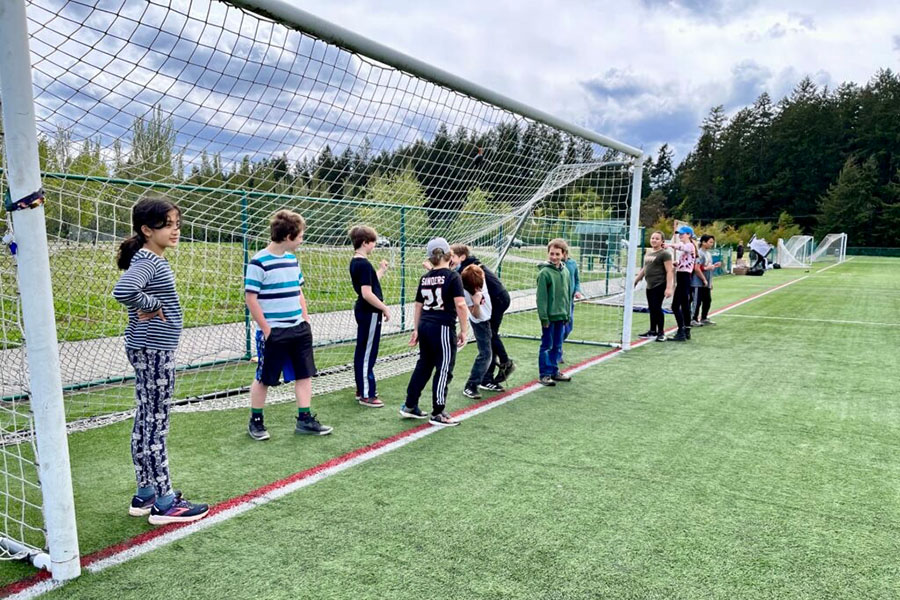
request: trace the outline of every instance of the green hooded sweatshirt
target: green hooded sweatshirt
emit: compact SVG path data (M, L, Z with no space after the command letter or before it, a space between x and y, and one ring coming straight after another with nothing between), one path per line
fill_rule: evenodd
M537 278L537 309L542 326L546 326L552 321L567 321L569 317L570 306L572 301L572 294L570 288L570 274L562 262L558 267L549 262L545 262L538 265L539 272Z

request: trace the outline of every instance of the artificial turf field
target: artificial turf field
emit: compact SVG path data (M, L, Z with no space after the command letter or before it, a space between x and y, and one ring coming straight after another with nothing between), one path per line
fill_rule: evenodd
M87 574L45 598L536 598L895 598L900 596L900 373L900 260L858 257L825 271L771 271L761 278L733 277L716 281L713 310L789 281L803 279L714 317L718 326L696 329L689 344L651 343L576 373L572 383L534 391L465 421L460 427L442 430L121 565ZM292 405L272 406L265 413L273 440L256 444L245 435L246 410L173 415L170 454L174 482L190 499L219 503L420 424L400 420L397 411L409 376L383 381L379 393L389 406L378 411L357 406L350 390L316 398L313 407L336 432L319 440L292 436ZM145 520L126 516L133 480L128 446L130 422L70 436L81 548L85 556L151 529ZM525 384L536 377L536 343L510 339L511 355L520 362L511 384ZM459 393L475 351L470 345L459 355L449 409L472 403ZM33 573L29 566L3 564L0 575L5 584ZM603 352L594 346L566 347L569 365ZM635 331L646 329L646 316L635 314Z

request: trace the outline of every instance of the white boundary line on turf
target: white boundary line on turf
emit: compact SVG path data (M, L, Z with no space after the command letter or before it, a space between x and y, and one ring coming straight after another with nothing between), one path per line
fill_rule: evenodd
M444 428L431 426L327 468L295 482L283 486L216 513L202 520L128 548L118 553L88 565L85 570L93 574L121 564L220 523L306 487L422 438L437 432ZM540 383L535 382L495 402L478 407L456 417L461 421L505 404L543 387ZM30 600L42 594L64 586L67 582L47 580L35 584L31 587L7 598L16 600ZM728 311L810 277L810 275L797 278L712 313L717 315ZM566 374L574 374L609 360L623 352L618 348L566 370ZM652 340L642 340L632 343L632 349L648 344ZM842 263L837 263L816 272L820 272Z
M900 323L895 323L873 322L853 320L820 319L812 318L788 317L740 314L732 314L727 317L740 318L760 319L773 320L782 320L836 324L861 325L867 325L885 327L900 327Z

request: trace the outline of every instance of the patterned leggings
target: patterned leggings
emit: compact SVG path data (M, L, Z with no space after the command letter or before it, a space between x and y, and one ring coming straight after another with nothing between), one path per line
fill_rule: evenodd
M137 349L126 349L128 358L135 371L135 393L137 405L131 442L131 450L138 487L153 487L158 497L172 493L166 445L166 438L169 428L170 401L174 393L175 375L174 351L145 348Z

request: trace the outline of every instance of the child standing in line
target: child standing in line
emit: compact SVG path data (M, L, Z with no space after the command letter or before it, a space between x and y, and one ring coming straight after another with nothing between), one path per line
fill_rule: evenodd
M573 330L575 301L584 298L580 284L580 277L577 263L569 254L568 249L564 255L563 261L570 277L570 289L572 296L572 300L570 306L569 318L565 326L563 340L567 339ZM561 349L559 363L565 363L562 348Z
M462 281L458 273L450 269L450 246L444 238L434 238L427 244L426 255L433 268L420 278L416 294L413 332L409 342L410 346L420 345L419 357L408 384L406 401L400 410L401 417L423 419L427 417L418 406L419 398L433 370L431 425L440 426L455 426L459 423L444 412L448 385L452 379L457 348L465 347L467 335L467 312ZM460 330L454 341L455 321L459 319Z
M156 525L199 520L208 514L208 505L190 503L172 489L166 443L170 423L170 403L174 394L175 376L175 354L183 324L183 314L175 287L174 274L163 254L166 249L176 247L180 236L181 210L164 196L148 195L137 202L132 211L133 234L120 245L116 265L125 272L114 287L113 297L128 308L128 323L125 333L126 355L135 372L136 409L131 442L131 450L137 481L137 491L132 499L129 514L133 516L149 516L149 523Z
M697 254L697 249L692 240L694 232L690 226L683 225L677 231L681 242L665 244L664 248L672 248L680 252L676 262L676 284L672 304L672 311L675 316L678 328L677 334L667 339L671 341L683 342L691 339L691 277L694 270L694 265Z
M634 283L635 287L642 279L646 279L646 295L650 316L650 329L638 337L654 339L658 342L666 342L663 306L664 299L672 296L674 288L674 271L672 255L669 251L663 248L664 236L661 231L656 231L651 234L650 241L651 248L644 257L644 265L636 277Z
M554 386L558 380L564 382L572 380L570 376L559 371L559 357L561 356L565 327L569 317L572 299L569 274L563 263L563 257L568 251L567 243L561 239L552 239L548 245L548 261L539 265L539 273L537 279L537 309L542 328L542 334L539 355L539 382L546 386Z
M354 309L354 314L357 325L357 338L354 356L354 370L357 392L357 402L363 406L377 408L384 407L383 403L377 396L374 366L377 359L383 319L389 322L390 314L388 306L384 304L380 281L389 266L386 260L381 261L380 268L376 271L368 259L375 246L378 234L373 228L366 226L355 226L350 231L349 235L354 248L354 255L350 262L349 269L353 287L358 296Z
M715 237L709 234L701 235L698 253L698 258L695 264L695 272L692 278L692 284L694 293L693 306L693 314L691 326L696 327L715 325L708 317L711 301L712 280L714 271L721 266L721 262L712 263L711 251L715 244Z
M288 210L279 210L272 218L270 224L271 241L266 248L256 253L247 265L245 281L245 300L251 315L258 327L256 335L258 361L255 379L251 386L251 414L248 430L250 437L258 441L267 440L270 436L264 424L263 413L268 387L279 384L281 373L285 370L285 381L293 380L298 413L294 434L317 435L329 435L334 428L322 425L311 411L311 377L316 374L312 346L313 342L309 315L302 289L304 278L294 253L301 244L306 223L301 215Z
M473 399L481 398L478 388L489 368L492 361L491 339L492 335L490 321L492 310L492 301L487 289L484 272L480 266L472 264L463 269L461 274L466 305L468 309L470 322L476 339L478 354L470 372L470 375L462 393L467 397Z

